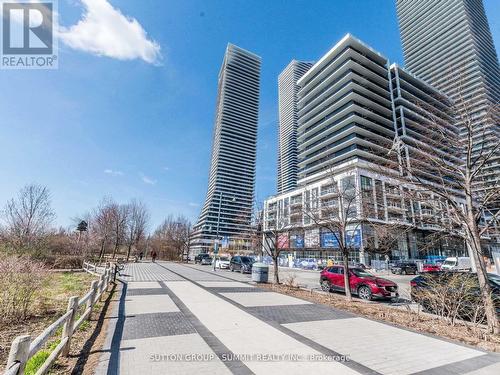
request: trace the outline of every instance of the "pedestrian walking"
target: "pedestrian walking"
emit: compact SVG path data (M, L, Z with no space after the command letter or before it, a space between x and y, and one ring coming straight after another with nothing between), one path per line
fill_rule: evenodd
M152 254L151 252L152 262L155 262L156 261L157 255L156 251L153 250Z
M142 250L139 255L139 259L142 261L144 254L144 253Z

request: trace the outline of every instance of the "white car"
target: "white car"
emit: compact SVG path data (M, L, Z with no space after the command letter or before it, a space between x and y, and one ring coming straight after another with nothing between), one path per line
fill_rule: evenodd
M221 256L223 257L218 257L216 260L216 265L215 263L216 268L223 269L229 269L230 262L228 257Z
M449 257L442 263L441 268L441 270L452 271L470 271L472 267L470 258L468 257Z

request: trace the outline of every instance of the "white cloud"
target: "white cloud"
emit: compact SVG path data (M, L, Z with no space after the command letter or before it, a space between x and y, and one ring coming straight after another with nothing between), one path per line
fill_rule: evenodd
M163 168L164 171L169 171L170 169L170 168L166 166L164 167Z
M105 169L104 172L106 174L108 174L114 176L122 176L124 173L120 171L116 170L109 169Z
M142 180L145 184L154 185L156 184L156 180L154 180L148 177L149 176L141 175L141 178Z
M191 202L187 204L191 207L199 207L199 204L197 203Z
M122 60L130 60L139 58L149 63L158 64L161 58L160 47L158 43L149 39L146 32L137 20L121 13L119 9L115 8L106 0L81 0L85 10L83 15L77 24L69 27L60 27L59 36L62 42L74 49L80 50L101 56L105 56Z

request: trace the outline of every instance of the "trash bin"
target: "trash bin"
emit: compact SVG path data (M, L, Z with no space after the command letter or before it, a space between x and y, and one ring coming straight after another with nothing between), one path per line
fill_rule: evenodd
M269 269L268 265L267 265L263 263L254 263L252 267L252 281L259 283L267 283L268 281L268 275Z

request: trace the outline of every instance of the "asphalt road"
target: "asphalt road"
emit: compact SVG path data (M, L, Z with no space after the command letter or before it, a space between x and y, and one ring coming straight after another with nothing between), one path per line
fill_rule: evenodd
M319 288L319 283L320 271L296 269L292 269L287 267L279 267L280 281L282 282L286 282L293 278L294 283L305 288ZM414 275L395 275L385 272L371 272L376 276L385 278L395 282L398 286L400 298L410 300L410 280L416 276ZM271 265L269 272L269 281L273 282L273 268ZM198 265L195 267L206 270L211 270L212 266L204 266ZM217 272L221 272L221 274L227 274L229 277L231 273L229 270L217 270ZM250 280L251 276L249 273L244 275Z
M319 279L320 271L315 271L296 269L292 269L285 267L279 269L281 282L284 282L292 277L298 285L308 288L314 288L319 287ZM388 279L396 283L398 286L400 297L406 299L410 300L410 280L416 276L414 275L395 275L385 272L377 272L379 273L371 272L376 276ZM272 273L270 268L270 279L272 274Z

